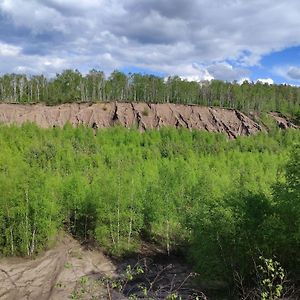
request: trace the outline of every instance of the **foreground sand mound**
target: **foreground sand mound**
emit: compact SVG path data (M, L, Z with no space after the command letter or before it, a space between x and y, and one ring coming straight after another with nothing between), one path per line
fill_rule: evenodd
M60 300L69 299L92 299L93 295L97 299L109 299L114 296L114 299L120 299L117 295L112 295L115 291L110 291L103 285L92 285L93 278L106 275L111 276L115 276L115 267L108 258L98 251L90 251L83 248L72 238L68 236L63 236L56 246L34 260L18 258L5 258L0 260L0 299L14 300L27 299L33 300L36 299L42 300L47 299Z
M12 124L14 123L19 125L25 122L33 122L42 127L49 127L62 126L68 122L75 126L82 124L95 128L104 128L119 125L123 126L127 128L136 127L142 131L148 129L158 129L165 126L178 128L183 127L183 128L204 130L211 132L215 132L226 133L230 138L234 138L240 135L247 135L254 134L262 130L261 126L239 111L219 108L204 107L192 105L168 104L125 103L112 102L110 103L84 104L75 103L56 106L46 106L42 104L32 105L6 104L0 104L0 123Z

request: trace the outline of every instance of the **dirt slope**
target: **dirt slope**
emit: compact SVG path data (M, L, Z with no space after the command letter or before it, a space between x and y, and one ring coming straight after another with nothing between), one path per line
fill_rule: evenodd
M242 113L236 110L231 110L219 108L204 107L192 105L168 104L125 103L114 102L114 103L81 104L75 103L56 106L46 106L42 104L32 105L6 104L0 104L0 122L10 124L14 123L19 125L25 122L33 122L42 127L49 127L62 126L68 122L75 126L82 124L95 128L99 128L110 127L116 125L120 125L127 128L136 127L142 131L148 129L158 129L164 126L179 128L180 127L191 129L205 130L211 132L224 132L231 138L241 135L247 135L254 134L263 130L258 124Z
M295 129L300 128L294 124L289 120L285 117L280 114L275 112L271 112L269 115L274 119L277 124L279 128L284 129L288 129L290 128Z
M93 294L98 299L109 299L108 292L104 285L92 286L91 281L93 277L104 275L112 276L115 275L115 267L100 251L89 251L82 248L77 241L68 236L63 236L56 247L46 252L35 260L16 258L8 258L0 260L0 299L14 300L27 299L33 300L37 299L42 300L50 299L57 300L72 299L78 299L74 297L80 292L80 299L91 299ZM116 299L121 299L118 297L113 297Z

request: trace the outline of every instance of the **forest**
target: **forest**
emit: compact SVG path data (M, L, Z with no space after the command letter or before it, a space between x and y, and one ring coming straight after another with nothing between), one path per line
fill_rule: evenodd
M42 102L52 105L69 102L126 101L142 102L195 104L209 106L215 106L238 109L246 113L253 111L262 112L276 111L287 114L298 122L300 118L300 88L284 84L278 85L271 85L260 82L256 83L245 81L241 84L235 82L225 82L217 80L199 82L183 80L178 76L171 76L167 78L151 75L135 73L126 74L117 70L106 76L103 71L93 70L84 75L77 70L66 70L52 78L48 78L43 75L37 75L31 76L19 74L5 74L0 77L0 102L21 103L33 103Z
M182 129L163 128L159 131L151 130L142 133L137 130L117 127L95 131L83 126L75 128L68 124L62 128L42 129L33 124L25 124L20 127L0 125L0 256L34 256L54 244L59 231L65 230L82 242L93 241L107 253L116 256L125 256L136 252L144 240L162 248L167 254L178 253L200 274L202 280L221 280L234 287L236 274L250 282L255 277L254 264L260 257L273 258L281 264L291 280L299 279L300 263L299 257L300 245L300 132L296 130L274 130L268 134L262 133L249 137L239 137L234 140L228 140L225 135ZM278 87L265 87L272 90Z

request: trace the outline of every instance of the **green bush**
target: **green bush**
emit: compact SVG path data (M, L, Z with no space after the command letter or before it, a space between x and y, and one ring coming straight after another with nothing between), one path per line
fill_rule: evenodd
M190 261L203 278L231 281L235 271L246 277L251 275L253 257L258 257L262 252L267 258L276 255L284 267L295 275L300 270L298 257L300 236L299 191L299 148L293 145L300 140L299 131L291 130L240 138L229 142L224 135L184 130L166 129L159 131L147 131L143 134L138 131L121 128L104 129L96 132L86 127L73 128L68 124L64 128L40 129L30 123L19 127L0 126L0 249L1 255L32 255L49 246L59 230L64 229L80 240L92 240L108 252L119 256L138 250L143 239L155 243L167 253L180 252Z

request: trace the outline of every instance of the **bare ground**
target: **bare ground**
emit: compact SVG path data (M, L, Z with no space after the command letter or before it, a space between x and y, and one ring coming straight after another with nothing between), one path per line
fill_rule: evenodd
M82 246L72 237L64 233L57 238L56 246L35 258L29 258L13 257L0 259L0 300L64 300L68 299L85 300L105 299L110 300L125 300L132 293L140 299L144 299L142 286L147 286L150 299L165 299L174 292L182 295L184 299L207 299L202 292L195 289L194 276L189 267L179 261L177 257L166 257L165 253L153 246L144 244L138 257L113 262L99 250L89 250ZM142 275L135 276L132 281L126 280L126 271L129 264L132 268L133 275L136 266L140 266L144 270ZM123 295L111 287L119 283L122 285Z
M158 129L166 126L169 127L194 129L205 130L211 132L215 132L226 133L229 138L234 138L240 135L250 135L264 130L261 126L244 114L237 110L212 107L204 107L195 105L165 104L129 103L112 102L108 103L95 103L97 104L79 103L66 104L55 106L47 106L42 104L30 105L10 104L0 103L0 123L21 125L25 122L34 122L39 126L44 128L62 126L67 123L77 126L83 124L91 127L95 129L100 128L104 128L119 125L128 128L136 127L142 131L149 129Z
M87 250L81 247L79 243L69 236L64 235L53 249L47 251L42 255L35 259L13 258L5 258L0 260L0 299L14 300L25 299L33 300L38 299L42 300L47 299L62 299L110 299L112 292L107 289L105 285L99 284L92 280L104 276L115 276L115 267L111 261L100 252ZM118 296L111 299L120 299Z
M283 129L287 129L290 128L295 129L300 128L294 124L289 120L285 117L279 113L273 112L272 111L269 115L274 119L277 124L279 128Z

